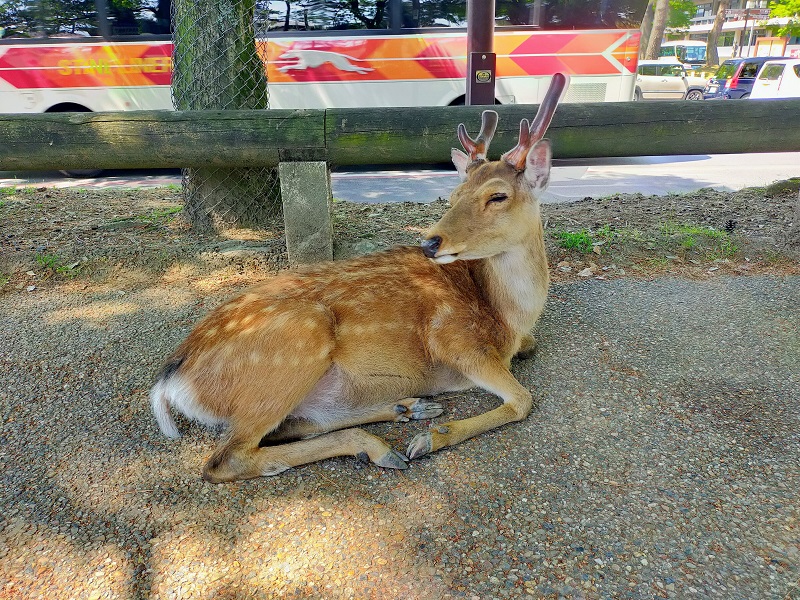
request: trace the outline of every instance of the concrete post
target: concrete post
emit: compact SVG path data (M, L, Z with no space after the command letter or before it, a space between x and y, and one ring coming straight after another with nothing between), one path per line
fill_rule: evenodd
M330 176L326 162L282 162L278 164L288 256L290 265L318 262L333 259L332 225L330 214L331 193Z

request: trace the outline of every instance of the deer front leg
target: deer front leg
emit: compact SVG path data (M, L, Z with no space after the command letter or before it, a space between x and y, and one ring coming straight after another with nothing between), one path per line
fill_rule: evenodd
M428 431L415 436L409 445L407 452L408 457L413 459L445 447L450 446L510 422L524 419L529 413L532 407L532 397L529 391L516 380L507 367L496 355L470 365L465 370L464 365L460 365L462 372L478 386L499 396L503 401L503 405L480 415L462 420L449 422L435 426Z
M441 415L444 409L440 403L421 398L412 397L372 407L367 407L359 411L354 411L337 419L321 424L305 419L296 419L288 418L273 432L261 439L260 446L267 446L305 438L333 431L370 423L387 421L404 422L415 420L430 419Z

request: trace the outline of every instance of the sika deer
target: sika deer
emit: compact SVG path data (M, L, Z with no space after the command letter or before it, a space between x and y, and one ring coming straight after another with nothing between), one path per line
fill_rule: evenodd
M549 281L538 196L548 183L551 155L549 142L542 139L568 81L557 73L532 125L522 120L518 145L496 162L486 161L487 151L497 123L497 113L485 110L480 135L473 141L461 124L457 135L469 154L453 149L452 157L463 182L452 193L450 209L427 233L421 247L402 247L345 262L322 264L279 275L219 307L202 320L166 363L149 395L161 431L169 437L179 437L169 406L206 424L227 424L224 440L205 465L202 476L211 483L278 474L287 468L335 456L354 455L386 468L406 468L407 461L527 416L532 406L532 394L515 379L508 368L513 355L531 351L535 343L529 333L544 307ZM477 385L499 396L504 404L484 414L436 426L412 439L405 456L356 426L373 422L431 418L443 413L441 405L424 397Z

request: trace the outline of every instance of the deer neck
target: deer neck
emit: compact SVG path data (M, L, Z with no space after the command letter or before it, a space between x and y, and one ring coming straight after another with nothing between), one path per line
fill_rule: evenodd
M549 273L542 227L540 221L524 243L499 254L476 262L474 275L487 297L505 323L518 335L523 335L529 332L542 312L546 299L549 282Z

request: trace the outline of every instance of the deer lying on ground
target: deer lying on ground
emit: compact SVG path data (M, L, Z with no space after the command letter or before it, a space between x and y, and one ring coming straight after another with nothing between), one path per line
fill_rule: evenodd
M567 84L567 77L556 74L532 124L522 119L518 144L498 161L486 161L487 150L497 124L497 112L484 111L481 132L474 141L460 124L457 134L467 153L453 149L452 157L462 181L451 195L451 207L428 232L420 247L402 247L344 262L322 264L279 275L222 305L202 320L168 360L149 395L161 431L168 437L179 437L169 407L208 425L228 425L222 442L204 466L203 478L214 483L277 474L291 467L337 456L354 455L383 467L405 469L407 461L454 444L510 422L525 419L532 407L532 395L508 370L514 354L530 352L536 344L529 333L544 307L549 280L538 197L548 184L551 156L549 141L542 139ZM405 456L356 426L372 422L432 418L444 412L440 404L425 398L445 392L463 390L477 385L502 398L502 405L481 415L437 425L411 440Z

